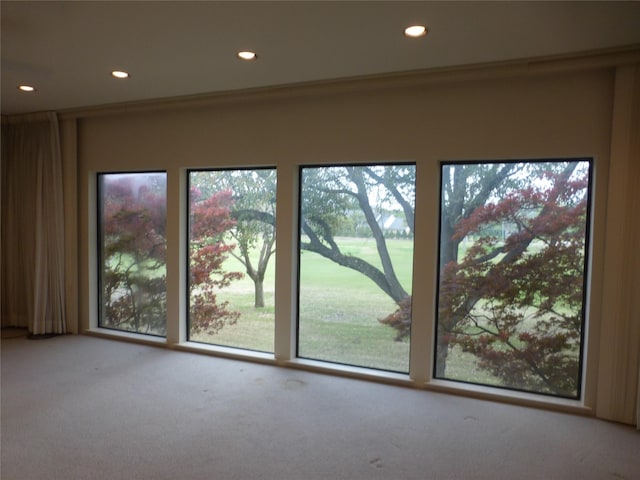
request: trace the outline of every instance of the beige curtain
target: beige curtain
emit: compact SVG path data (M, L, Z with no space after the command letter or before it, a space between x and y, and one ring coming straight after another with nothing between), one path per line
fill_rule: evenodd
M2 118L2 158L0 179L2 204L0 221L1 225L0 261L2 266L2 277L0 283L2 326L27 327L31 335L66 334L64 283L64 235L62 162L57 118L54 113L47 113Z

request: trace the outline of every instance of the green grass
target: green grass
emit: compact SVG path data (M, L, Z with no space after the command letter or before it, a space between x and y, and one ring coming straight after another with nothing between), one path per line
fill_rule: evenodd
M447 379L485 385L503 386L504 382L499 378L493 375L486 370L480 369L477 365L476 357L471 353L463 352L459 346L454 346L450 351L447 358L445 375Z
M396 307L393 301L370 280L359 273L341 266L314 253L303 251L301 262L300 315L300 330L299 353L302 357L403 372L408 372L409 342L394 342L395 331L377 321L393 312ZM273 352L274 332L274 263L272 259L264 282L266 307L258 310L253 307L254 297L253 282L246 276L219 294L219 299L229 301L231 310L240 312L241 316L235 325L226 325L216 334L201 334L191 336L191 340L214 344L269 352ZM390 240L389 245L397 273L408 292L411 287L412 255L412 242L405 240ZM378 266L379 262L373 239L339 239L340 245L345 253L360 257ZM227 271L243 271L243 266L235 259L230 257L225 264Z
M308 251L302 251L300 263L299 333L298 352L299 357L392 371L408 372L410 345L408 340L395 341L396 331L378 321L396 310L396 305L374 282L361 274ZM220 301L229 301L229 309L241 313L237 323L225 325L217 334L201 333L190 337L192 341L273 353L275 316L274 301L275 283L273 258L264 281L266 308L254 309L254 285L248 275L218 294ZM502 385L502 380L477 367L477 359L473 354L462 352L459 347L453 347L447 359L446 378L490 385ZM406 291L411 292L413 253L413 242L409 240L387 240L396 273ZM373 239L355 238L338 238L338 242L343 253L363 259L380 268L380 262ZM244 271L243 265L231 256L224 264L227 271ZM537 320L529 317L520 325L523 330L532 328ZM148 272L149 278L160 273L155 270ZM482 301L475 308L484 312Z
M246 275L240 280L233 282L232 285L218 294L219 301L229 301L229 310L241 313L239 318L234 325L226 324L217 334L202 333L191 335L190 340L224 346L267 352L274 352L274 331L275 319L274 296L274 263L272 258L265 276L264 284L265 308L254 308L254 282ZM236 258L230 257L225 263L226 271L239 271L244 273L244 267Z
M395 303L370 280L361 274L308 251L303 251L301 257L301 279L299 313L299 334L298 353L300 357L392 371L408 372L410 344L408 340L395 341L396 331L378 321L396 310ZM247 276L219 294L219 298L230 302L231 309L240 312L241 316L235 325L227 325L216 334L201 334L190 337L194 341L268 352L274 352L274 263L272 258L264 283L266 307L258 310L253 307L254 295L253 282ZM477 368L474 356L454 349L448 359L446 375L459 380L490 384L500 384L498 379ZM406 291L411 292L413 242L408 240L389 240L388 244L396 272ZM379 262L373 239L342 238L337 239L343 252L362 258L377 266ZM228 271L243 271L243 265L231 257L224 265Z
M401 372L408 372L409 341L395 342L396 331L387 326L380 324L379 320L396 311L396 305L374 282L361 274L310 252L302 252L300 271L301 280L299 311L299 356L314 359ZM388 244L398 276L405 289L410 293L412 265L412 240L389 240ZM348 239L342 238L337 240L343 252L366 260L379 267L379 260L373 239Z

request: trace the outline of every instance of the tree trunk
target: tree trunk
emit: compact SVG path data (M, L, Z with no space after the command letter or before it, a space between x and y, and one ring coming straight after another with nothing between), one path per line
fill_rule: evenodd
M254 289L255 293L254 308L262 308L265 306L264 295L264 288L262 279L254 279Z
M456 331L457 327L462 324L466 316L472 311L475 306L484 296L485 292L481 288L470 293L463 304L456 310L446 326L441 324L442 319L438 318L436 365L435 370L437 378L444 378L450 340L449 335ZM442 227L444 233L442 238L450 240L441 242L441 269L448 263L452 261L457 262L460 240L453 240L453 226L444 223ZM534 239L534 234L529 234L522 238L508 250L498 263L507 264L517 261L524 253ZM484 188L483 193L470 202L476 205L463 216L468 217L477 207L486 203L488 193L493 190L493 186L489 188ZM576 167L575 164L569 164L562 173L560 177L560 183L567 182ZM479 263L490 261L499 253L504 253L501 249L474 260ZM458 218L463 218L461 203L455 211L452 206L447 217ZM554 204L561 193L558 189L548 200L548 204ZM538 218L544 217L548 212L549 207L545 206L537 215ZM492 186L496 182L495 178L491 182ZM490 275L486 281L490 281Z
M448 338L442 335L439 335L437 341L436 360L435 367L435 371L434 378L445 378L446 364L447 358L448 356L449 342Z
M468 191L467 180L470 174L466 169L456 169L453 173L453 179L449 169L443 168L442 173L442 193L447 192L448 201L441 213L444 220L441 225L440 252L440 266L441 272L449 262L458 262L459 248L462 238L454 239L455 225L462 219L472 214L475 209L485 204L490 196L509 175L517 168L517 164L509 164L502 167L496 165L491 172L485 175L482 187L473 198L466 198ZM468 302L463 313L459 312L446 328L441 323L442 318L438 317L436 346L437 344L435 372L436 378L444 378L449 347L449 335L464 318L466 312L471 310L479 298L474 301Z
M396 278L395 284L391 285L390 280L385 274L376 267L358 257L342 254L332 238L328 240L331 244L331 248L322 243L319 237L303 218L301 221L303 230L309 238L310 242L300 244L300 248L309 251L314 252L340 265L356 271L370 278L381 290L392 298L398 304L409 295L402 288ZM315 219L316 223L322 223L321 219Z

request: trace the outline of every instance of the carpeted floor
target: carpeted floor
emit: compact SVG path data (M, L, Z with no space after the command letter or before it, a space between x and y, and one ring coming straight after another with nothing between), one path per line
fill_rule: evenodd
M588 418L313 373L84 336L63 336L35 342L17 335L2 340L1 478L5 480L182 479L262 479L269 480L358 479L640 479L640 433L633 428Z

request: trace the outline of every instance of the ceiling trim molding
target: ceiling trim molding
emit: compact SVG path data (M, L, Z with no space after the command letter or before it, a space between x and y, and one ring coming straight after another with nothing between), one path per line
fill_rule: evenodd
M58 112L60 119L74 119L123 114L127 114L206 107L258 101L298 98L321 95L376 91L386 89L405 88L491 79L520 77L613 68L626 65L640 64L640 44L617 48L561 55L514 60L510 61L439 68L377 75L356 77L219 92L128 102L62 110Z

